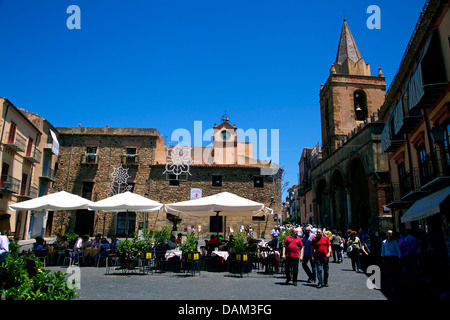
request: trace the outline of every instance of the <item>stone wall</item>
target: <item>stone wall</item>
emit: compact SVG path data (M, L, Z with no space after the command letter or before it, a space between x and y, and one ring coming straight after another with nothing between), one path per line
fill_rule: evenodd
M190 188L201 188L203 197L225 191L262 203L273 208L276 214L280 209L280 200L275 198L271 204L271 197L275 193L273 181L271 176L264 176L264 188L254 187L254 176L261 176L260 168L236 165L192 165L186 181L180 181L178 186L171 185L164 173L165 165L157 164L162 162L164 145L161 136L153 129L89 128L58 128L60 135L60 149L59 164L54 183L54 192L63 190L97 201L107 198L107 183L112 181L111 175L122 162L127 148L135 148L139 159L137 164L124 164L129 174L128 184L134 184L133 192L163 203L171 203L190 199ZM82 211L65 212L65 220L61 221L62 214L56 212L53 216L53 231L64 224L67 232L73 232L84 228L93 234L100 233L106 236L116 233L117 215L113 213ZM251 217L227 218L223 220L223 229L228 233L230 229L237 231L241 225L252 225L257 236L268 235L276 222L272 216L263 221L253 221ZM173 227L164 212L136 213L136 232L138 227L147 227L151 230L159 230L164 226ZM182 220L177 230L183 232L190 226L201 227L200 237L211 235L209 217L189 217L181 215ZM85 159L86 147L97 147L97 160L92 163L86 163ZM222 187L212 187L212 175L222 175ZM90 217L89 223L92 227L80 226L82 220L86 224L86 216ZM92 190L85 188L91 184Z

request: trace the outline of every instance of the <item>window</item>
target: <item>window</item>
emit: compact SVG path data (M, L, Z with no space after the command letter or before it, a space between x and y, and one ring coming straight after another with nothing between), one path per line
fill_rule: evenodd
M9 168L9 164L5 162L3 162L1 174L0 185L3 189L5 183L8 179Z
M226 141L230 138L230 134L227 130L223 130L221 133L221 135L222 141Z
M8 142L9 144L13 144L15 140L15 137L17 126L14 122L11 122L10 127L9 135L8 138Z
M419 162L420 170L421 177L424 178L428 176L427 169L427 157L424 144L421 144L418 148L417 150L418 154L418 158Z
M405 166L404 162L400 162L402 163L398 164L398 172L400 185L400 189L401 195L404 195L407 189L406 179L406 175Z
M172 186L179 186L179 180L178 180L176 175L174 174L170 174L169 177L169 185Z
M222 185L222 176L220 175L213 175L212 178L212 186L219 187L223 186Z
M95 182L83 182L82 185L82 197L89 200L92 200L92 194L94 183Z
M96 163L97 151L97 147L86 147L86 159L85 157L86 163Z
M27 195L27 185L28 175L25 173L23 173L22 176L21 187L20 191L20 195Z
M366 95L364 91L362 90L358 90L354 92L354 101L355 119L358 121L364 121L367 117L368 112L367 111L367 104Z
M131 163L137 163L137 159L136 148L127 148L126 159L126 163L130 164Z
M30 137L29 136L27 147L26 156L28 157L33 156L32 151L33 143L33 139Z
M264 177L254 177L254 187L257 188L263 188L264 186Z

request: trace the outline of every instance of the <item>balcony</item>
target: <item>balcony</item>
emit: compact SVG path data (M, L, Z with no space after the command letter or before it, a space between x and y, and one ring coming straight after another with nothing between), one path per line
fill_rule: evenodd
M10 131L6 133L7 140L3 145L4 147L14 151L17 152L24 152L26 148L26 139L17 133L10 134Z
M49 168L43 168L42 175L39 177L42 179L53 181L54 181L55 173L55 171L53 169Z
M432 190L450 182L450 155L448 147L435 147L425 158L421 172L422 176L422 189L427 190Z
M125 154L121 156L121 162L122 164L133 165L138 165L139 163L139 155L135 154Z
M396 134L392 134L393 129L393 127L391 131L391 126L388 121L385 126L382 132L381 137L381 143L382 151L385 152L393 152L397 150L404 142L403 135L399 134L395 135Z
M26 154L24 158L29 161L33 163L40 163L42 157L42 153L39 149L35 148L34 147L34 151Z
M394 108L394 131L397 135L411 132L417 125L421 121L422 117L421 111L417 109L412 109L412 110L408 108L408 94L405 94L402 99L400 99L398 103Z
M385 192L385 197L388 209L389 208L398 208L396 209L406 208L410 206L410 202L406 200L402 200L402 195L400 183L392 183L390 187L384 188Z
M38 187L36 186L28 186L21 188L20 192L18 196L22 198L27 199L37 198L38 196Z
M407 171L403 177L401 178L400 187L401 192L402 200L415 200L423 196L429 192L421 190L421 176L419 168L414 168L411 170Z
M91 165L97 165L98 163L98 154L90 153L83 153L81 156L80 164Z
M1 175L0 182L0 192L3 193L19 193L20 185L20 180L13 177L9 175Z

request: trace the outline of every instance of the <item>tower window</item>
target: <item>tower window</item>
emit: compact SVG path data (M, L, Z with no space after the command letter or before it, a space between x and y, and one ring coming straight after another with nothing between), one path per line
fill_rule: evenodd
M354 101L355 119L358 121L363 121L367 118L368 114L367 109L367 101L365 92L362 90L358 90L354 92Z

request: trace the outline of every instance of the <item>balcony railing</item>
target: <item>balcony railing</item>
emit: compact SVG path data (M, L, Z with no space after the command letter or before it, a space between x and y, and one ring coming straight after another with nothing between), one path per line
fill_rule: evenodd
M90 153L85 153L81 155L81 164L98 164L98 154Z
M122 155L121 159L121 163L123 164L132 165L138 165L139 163L139 155L135 154L124 154L126 155Z
M38 194L38 187L36 186L28 186L28 184L25 188L21 188L19 195L20 197L29 198L37 198Z
M0 182L0 192L7 192L18 193L20 188L20 180L13 177L9 175L1 175Z
M448 147L437 147L427 154L424 160L420 169L421 181L421 187L426 189L431 187L436 184L445 180L450 180L450 156Z
M409 206L410 202L402 199L402 194L401 187L400 183L392 183L390 187L384 188L385 192L385 197L387 205L387 207L392 208L403 208Z
M4 147L11 149L15 151L25 151L26 145L26 139L16 132L14 135L14 138L11 139L9 131L8 133L7 131L6 136L7 138L5 143L4 144L3 143Z
M55 173L55 171L53 169L49 168L43 168L42 175L39 177L42 178L47 179L53 181L54 181Z
M24 158L33 163L40 163L42 156L42 151L36 148L34 148L33 151L28 154L28 153L24 156L26 157Z

